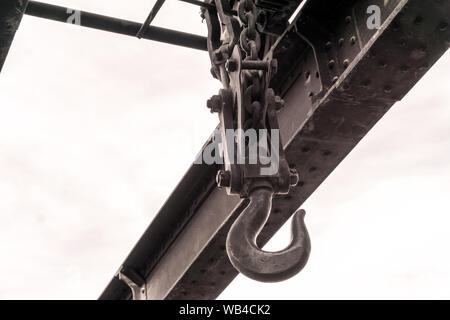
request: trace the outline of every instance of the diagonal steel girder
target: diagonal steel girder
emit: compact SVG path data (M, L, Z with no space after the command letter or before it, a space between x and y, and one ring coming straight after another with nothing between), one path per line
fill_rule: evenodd
M280 39L272 53L281 65L272 85L285 98L286 106L279 114L280 126L288 160L296 165L301 177L301 183L290 195L274 199L272 214L258 242L265 244L290 216L320 185L395 102L400 101L450 46L450 0L382 0L336 1L314 0L307 3L291 26ZM230 196L215 187L214 178L218 167L193 164L118 271L139 275L145 285L148 299L215 299L237 275L230 263L225 251L225 239L230 226L245 206L245 200ZM129 299L132 293L123 282L114 277L99 299ZM367 28L367 7L377 5L381 10L381 28L372 30Z
M450 46L450 0L337 0L333 1L316 0L307 2L293 23L280 38L271 53L280 63L279 70L271 85L286 100L286 106L279 114L281 133L289 162L295 164L301 176L300 184L289 195L274 199L272 214L259 239L260 244L265 244L291 215L319 186L388 110L396 102L402 99ZM133 279L140 286L145 286L146 299L212 299L217 297L237 275L230 263L225 251L225 239L230 226L246 205L245 200L228 196L225 191L216 189L214 179L217 166L193 165L186 174L118 271ZM99 299L131 299L131 291L116 275L101 295ZM369 29L367 22L370 15L367 10L372 4L380 8L381 24L379 29Z

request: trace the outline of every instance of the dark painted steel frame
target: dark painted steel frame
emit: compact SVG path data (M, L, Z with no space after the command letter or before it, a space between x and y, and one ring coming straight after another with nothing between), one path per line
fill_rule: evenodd
M280 70L272 84L286 101L286 106L280 113L280 125L288 159L295 163L301 175L301 182L291 195L274 199L273 213L258 241L263 245L317 188L396 101L400 100L444 53L450 45L450 32L448 26L450 14L450 0L392 0L386 7L383 0L337 1L313 0L305 6L296 21L281 38L273 53L280 63ZM231 225L246 204L236 197L230 197L215 187L214 177L218 167L205 165L194 165L189 170L123 264L120 270L130 268L146 279L147 299L215 299L237 275L230 263L225 251L225 239ZM130 299L130 289L115 276L99 299ZM383 25L381 30L368 30L365 26L366 18L365 11L371 3L382 7Z

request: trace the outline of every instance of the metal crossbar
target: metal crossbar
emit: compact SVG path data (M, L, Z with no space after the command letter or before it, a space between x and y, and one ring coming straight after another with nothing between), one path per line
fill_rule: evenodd
M165 0L157 0L150 12L147 18L141 27L137 34L137 38L142 38L146 31L153 21L154 19L157 15L165 2ZM179 1L203 7L210 9L213 8L213 5L201 1L195 0L179 0Z
M83 11L77 11L80 17L78 25L96 29L135 37L142 26L140 23L105 16ZM206 51L207 49L206 38L198 35L152 26L149 26L142 32L140 37L144 39L157 41L191 48ZM75 10L68 8L35 1L29 1L28 5L24 13L28 15L67 23L71 20L69 18Z

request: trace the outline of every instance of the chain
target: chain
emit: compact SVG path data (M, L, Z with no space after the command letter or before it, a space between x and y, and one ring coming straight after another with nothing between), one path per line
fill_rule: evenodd
M251 128L256 129L260 129L265 128L264 121L264 112L263 107L267 88L264 74L262 71L249 69L251 70L244 70L242 76L242 81L244 96L244 103L245 109L250 116L246 121L244 125L244 130ZM257 28L257 22L258 10L253 0L245 0L238 3L238 15L241 22L244 27L240 35L240 47L246 54L244 61L260 61L259 55L261 48L261 35Z

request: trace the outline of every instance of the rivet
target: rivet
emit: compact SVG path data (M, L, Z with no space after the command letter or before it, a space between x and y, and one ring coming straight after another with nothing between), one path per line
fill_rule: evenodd
M403 73L407 73L409 70L409 66L405 65L403 65L400 67L400 71Z
M417 25L421 24L423 20L424 19L420 16L417 16L414 20L414 24Z
M300 150L304 153L306 153L310 152L310 148L308 147L304 147Z
M362 86L366 88L370 86L371 82L371 80L369 79L367 79L362 82Z
M333 69L335 65L335 61L334 60L330 60L328 63L328 65L329 69Z
M448 26L449 26L448 23L444 22L442 22L439 26L440 31L444 31L447 30Z
M353 46L356 42L356 37L354 36L352 36L350 40L350 42Z
M398 31L399 29L400 28L398 23L394 21L393 24L393 29L394 31Z
M347 68L349 66L350 62L348 59L345 59L343 62L344 67Z

